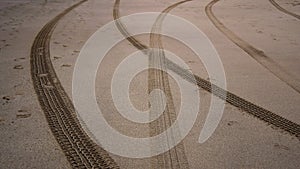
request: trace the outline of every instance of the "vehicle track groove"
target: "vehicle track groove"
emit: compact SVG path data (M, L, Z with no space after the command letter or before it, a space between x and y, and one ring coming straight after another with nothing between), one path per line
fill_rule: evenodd
M189 72L167 58L165 58L165 62L168 69L169 69L180 76L184 79L190 82L222 99L234 106L264 122L282 130L285 131L291 135L295 136L300 141L300 125L295 123L276 114L272 112L246 100L228 91L223 89L208 81L196 75ZM115 22L115 24L119 30L128 41L139 50L145 51L150 48L143 44L133 37L129 35L131 34L126 30L126 28L123 24L119 19L120 18L119 11L119 6L120 0L116 0L113 11L113 15Z
M46 24L37 35L32 45L30 58L31 68L31 73L33 84L41 106L44 112L50 128L57 141L64 152L68 160L73 168L118 168L117 164L113 160L106 151L93 142L89 136L83 130L77 118L75 109L71 101L62 86L56 74L51 61L49 47L50 39L55 27L60 19L73 9L87 1L88 0L83 0L68 8Z
M275 7L282 12L294 17L300 20L300 15L298 15L287 10L282 7L274 0L269 0L270 3Z
M166 103L167 104L165 110L162 115L163 119L159 118L160 119L154 121L149 124L150 128L150 136L163 132L176 121L176 113L172 93L170 86L169 81L165 60L165 55L163 45L161 39L161 35L156 33L161 32L162 23L164 19L166 14L179 5L191 0L186 0L174 4L164 9L161 13L156 19L152 27L150 35L150 40L149 44L151 48L149 54L148 52L149 67L158 67L162 69L160 70L148 69L148 93L150 94L152 90L158 88L164 91L167 100ZM181 168L188 169L189 167L187 158L185 153L185 149L183 143L181 142L171 149L165 153L158 155L154 157L155 159L152 158L152 168L168 168L177 169ZM167 137L169 145L175 141L173 131L171 134L171 138ZM154 147L162 143L155 143ZM175 129L177 135L179 135L178 130Z
M254 59L261 65L268 70L274 75L297 92L298 93L300 93L300 84L299 80L288 72L277 63L264 53L263 51L259 50L242 39L224 25L214 14L212 10L213 5L214 5L221 0L213 0L205 7L205 11L208 17L218 30L219 30L230 40L243 50L250 56Z

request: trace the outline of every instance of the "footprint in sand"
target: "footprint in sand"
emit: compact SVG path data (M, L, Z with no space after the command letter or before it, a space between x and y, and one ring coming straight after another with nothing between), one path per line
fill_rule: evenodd
M260 30L256 30L256 32L261 34L262 33L264 32Z
M14 69L20 69L18 70L23 69L24 69L22 65L18 65L14 66Z
M9 96L3 96L2 98L3 102L2 105L5 105L11 102L9 101L13 99Z
M74 50L71 55L74 55L80 52L81 51L75 50Z
M54 56L53 59L56 60L62 58L58 56Z
M71 65L69 64L64 64L60 67L71 67Z
M277 143L273 145L275 146L273 147L280 149L286 150L290 150L289 147L282 145L281 145Z
M5 121L5 119L1 117L0 118L0 123Z
M236 124L238 124L238 122L236 121L230 121L226 124L229 126L232 126Z
M25 60L27 58L23 57L20 57L22 58L18 58L14 59L14 61Z
M12 99L8 96L3 96L2 99L8 101Z
M187 63L191 63L189 64L194 63L195 63L195 61L189 60L191 61L187 61Z
M17 119L23 118L27 118L31 116L31 113L28 113L27 110L23 110L22 109L18 110L18 113L16 115Z

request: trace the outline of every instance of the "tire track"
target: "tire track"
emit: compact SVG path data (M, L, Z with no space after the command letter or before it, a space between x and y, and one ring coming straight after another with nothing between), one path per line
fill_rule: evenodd
M218 0L213 0L205 7L205 11L207 15L211 21L215 26L218 29L229 39L243 50L248 54L260 64L267 69L274 75L293 89L297 92L300 93L300 84L298 80L285 70L262 51L257 49L239 37L233 32L230 30L219 20L217 18L212 11L212 9L213 5L220 1Z
M32 45L30 58L31 68L31 74L33 83L38 99L47 119L50 128L57 141L64 152L68 160L73 168L119 168L106 151L94 143L84 131L81 126L76 116L75 108L63 88L56 74L50 59L50 52L49 48L50 44L50 39L55 27L60 19L73 9L87 1L88 0L83 0L68 8L46 24L37 35Z
M179 5L186 2L191 0L186 0L174 4L165 9L158 17L153 25L150 36L150 43L149 63L149 67L156 67L162 70L152 69L148 69L148 90L149 95L154 89L159 89L163 90L166 96L166 107L164 112L160 118L150 123L150 137L163 132L176 121L176 113L171 91L169 81L167 70L165 62L165 55L161 39L161 35L155 32L160 32L163 21L166 13L167 13ZM156 156L152 160L152 168L170 168L177 169L182 168L186 169L189 168L187 159L183 143L181 142L167 152ZM171 140L168 141L168 144L174 142L174 136L181 133L171 133ZM155 147L162 144L158 142L151 146ZM154 48L156 50L150 50ZM174 130L179 132L179 130ZM151 116L153 112L152 111Z
M300 15L298 15L287 10L282 7L276 2L274 1L276 0L269 0L270 3L275 7L282 12L294 17L300 20Z
M198 76L187 71L171 61L167 58L165 58L165 63L168 69L169 69L180 76L184 79L190 82L222 99L234 106L266 123L271 125L284 131L296 137L300 140L300 125L295 123L276 114L244 99L230 92L225 90L206 80ZM118 18L120 18L119 11L119 6L120 0L116 0L114 6L113 12L113 16L115 21L115 24L119 30L128 41L139 50L145 50L150 48L140 42L130 35L126 28Z

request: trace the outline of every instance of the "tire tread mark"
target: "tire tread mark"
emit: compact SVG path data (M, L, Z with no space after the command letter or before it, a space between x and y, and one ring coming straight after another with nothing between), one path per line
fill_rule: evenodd
M75 109L71 101L62 86L56 74L51 62L49 49L50 39L56 25L60 19L73 9L87 1L88 0L83 0L68 8L46 24L37 35L32 45L30 58L31 68L31 73L33 84L41 106L44 112L50 128L57 141L64 152L68 160L73 168L119 168L115 162L104 149L95 144L83 130L77 118Z
M250 56L254 59L261 65L268 70L275 76L281 80L283 82L300 94L300 84L299 80L292 75L283 68L277 63L265 54L263 51L259 50L242 39L224 25L214 14L212 10L213 5L214 5L221 0L213 0L205 7L205 11L208 17L218 30L219 30L230 40L243 50Z
M157 71L159 70L154 71L149 69L148 73L149 79L148 85L149 93L156 88L163 88L164 92L167 97L167 104L166 109L162 116L163 116L163 120L160 120L150 123L150 135L153 135L153 133L162 132L172 125L176 119L176 113L169 82L165 60L166 59L162 42L161 37L159 33L161 31L162 23L166 14L179 5L192 0L185 0L176 3L164 9L154 22L150 35L150 40L149 44L151 49L158 49L156 50L150 50L149 58L149 62L150 66L152 65L158 65L154 67L160 67L162 71ZM185 153L185 149L183 143L181 142L167 152L159 155L155 157L157 159L152 161L158 164L160 168L181 168L188 169L189 167L187 158ZM175 139L171 137L168 143L170 143ZM175 133L178 135L179 133Z
M270 3L275 7L282 12L294 17L300 20L300 15L298 15L287 10L282 7L276 2L274 1L276 0L269 0Z
M240 109L262 121L266 122L266 123L285 131L291 135L294 136L300 140L300 125L295 123L276 114L259 106L244 99L230 92L225 90L206 80L196 75L189 72L167 58L165 60L167 68L171 70L186 80L209 92L222 99L234 106ZM135 47L140 50L145 50L150 48L140 42L130 35L126 28L119 19L120 18L119 13L119 6L120 0L116 0L113 11L113 16L117 27L124 37L128 36L127 40Z

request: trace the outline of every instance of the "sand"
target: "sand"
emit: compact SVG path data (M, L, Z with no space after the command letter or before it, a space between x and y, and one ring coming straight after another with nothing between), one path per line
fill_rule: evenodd
M40 1L0 1L0 46L0 70L1 74L0 97L0 168L70 168L69 163L50 130L33 88L30 72L30 49L35 36L42 27L46 23L61 11L75 2L70 0L63 2L47 0L49 2ZM287 133L275 128L227 103L221 122L210 139L202 145L197 142L200 130L203 126L208 110L211 94L199 88L201 100L200 112L192 130L182 142L184 146L189 168L295 168L299 165L300 149L299 140ZM187 19L203 31L213 43L221 58L225 71L229 91L295 123L300 124L300 94L284 83L232 42L214 26L205 13L204 9L210 0L188 2L176 7L170 13ZM268 1L251 0L222 0L213 6L213 11L217 18L229 29L248 43L261 50L282 67L296 78L300 79L299 59L300 29L300 23L297 19L279 11ZM72 11L61 20L55 29L50 43L51 60L56 71L58 77L69 97L72 97L72 78L75 62L83 45L92 34L102 26L112 20L113 1L106 0L102 1L90 0ZM127 135L135 137L149 137L149 125L138 125L126 120L119 115L112 102L110 92L111 74L122 59L137 49L127 41L122 41L109 53L98 71L95 90L98 103L108 121L114 128ZM158 12L179 1L137 0L139 1L121 0L120 9L120 15L124 16L138 12ZM194 73L205 79L209 78L203 64L189 51L171 39L163 38L164 47L180 56L191 68ZM136 108L144 110L148 107L147 94L147 73L143 72L131 84L131 99ZM121 168L153 168L157 165L152 158L140 159L126 158L111 154L113 158ZM278 0L278 4L290 11L299 14L299 5L292 5L297 2L293 0L285 2ZM180 102L180 94L177 90L175 82L170 79L170 84L175 103ZM136 37L144 44L149 44L149 37L144 35ZM179 107L175 104L177 112Z

